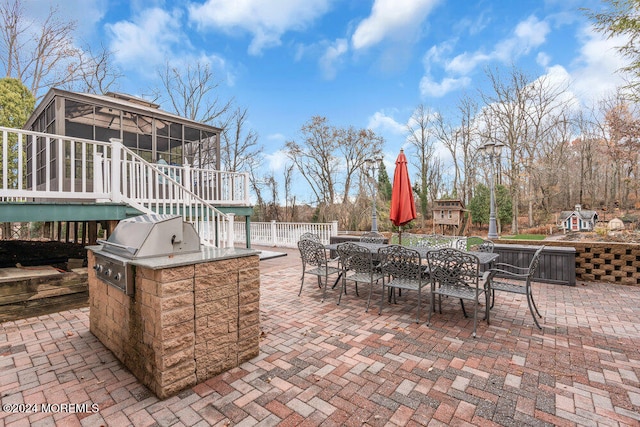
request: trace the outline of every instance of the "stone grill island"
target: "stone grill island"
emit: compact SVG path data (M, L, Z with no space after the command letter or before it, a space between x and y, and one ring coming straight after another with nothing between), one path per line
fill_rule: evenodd
M133 257L124 260L126 273L132 282L125 287L100 278L107 271L103 267L105 257L112 257L117 264L118 257L107 253L108 241L102 245L88 247L90 322L90 330L137 378L160 398L164 399L241 364L259 354L259 299L260 293L259 252L252 249L201 247L196 252L180 253L179 248L173 253L137 259ZM109 275L115 276L109 267Z

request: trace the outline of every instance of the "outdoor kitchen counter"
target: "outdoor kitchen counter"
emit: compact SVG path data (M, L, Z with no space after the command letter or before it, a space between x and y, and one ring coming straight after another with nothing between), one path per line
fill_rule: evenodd
M133 284L131 295L99 279L94 268L96 256L102 251L100 246L89 247L90 330L136 377L160 398L165 399L259 355L259 314L260 282L259 251L251 249L202 247L199 253L176 254L128 260L133 267Z
M192 253L157 256L146 258L131 259L127 262L132 265L155 270L191 265L236 258L259 255L260 251L252 249L238 248L221 248L202 246L200 252ZM87 249L98 253L102 250L102 246L98 245L94 246L88 246Z

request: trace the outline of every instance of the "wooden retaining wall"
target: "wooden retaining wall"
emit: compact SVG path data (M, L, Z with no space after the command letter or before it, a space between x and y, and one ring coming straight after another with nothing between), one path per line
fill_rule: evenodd
M550 246L546 245L540 256L540 262L534 276L536 280L541 282L573 286L576 286L576 271L575 266L576 252L573 247ZM528 267L536 251L542 243L535 245L509 244L495 244L494 251L500 255L497 261L521 267Z
M636 286L640 286L640 244L633 243L599 242L543 241L500 240L498 244L527 245L543 245L553 247L571 247L575 249L575 272L577 280L605 282Z

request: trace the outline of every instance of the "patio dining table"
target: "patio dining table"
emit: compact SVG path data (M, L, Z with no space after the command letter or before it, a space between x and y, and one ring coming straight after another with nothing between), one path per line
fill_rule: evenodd
M480 267L485 267L489 266L498 258L499 254L491 252L468 251L466 252L478 256ZM369 249L372 253L377 254L379 248L390 246L390 244L369 243L361 242L352 242L358 245ZM436 250L427 246L405 246L411 249L416 250L420 255L422 259L426 261L426 256L429 251ZM340 243L325 244L325 249L332 251L336 251L337 247Z

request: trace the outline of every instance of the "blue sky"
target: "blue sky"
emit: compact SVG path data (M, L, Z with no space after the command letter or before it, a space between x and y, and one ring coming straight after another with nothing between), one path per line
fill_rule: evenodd
M299 128L314 115L326 116L333 125L370 128L385 138L385 162L390 172L400 147L406 146L406 125L415 108L421 104L448 115L464 93L476 96L479 90L487 90L486 67L508 70L514 65L534 78L547 75L569 84L571 95L586 105L612 91L623 81L615 71L625 64L614 51L620 40L605 40L591 28L580 7L599 7L599 0L215 0L186 1L66 0L58 2L59 10L67 17L78 20L78 39L94 45L103 44L116 53L114 59L124 76L116 90L137 95L159 85L156 70L167 62L179 66L195 60L209 62L221 81L220 94L222 98L233 97L239 106L248 108L251 127L258 133L265 152L265 167L279 175L285 161L281 148L286 140L299 138ZM26 9L35 16L46 14L48 1L25 0Z

